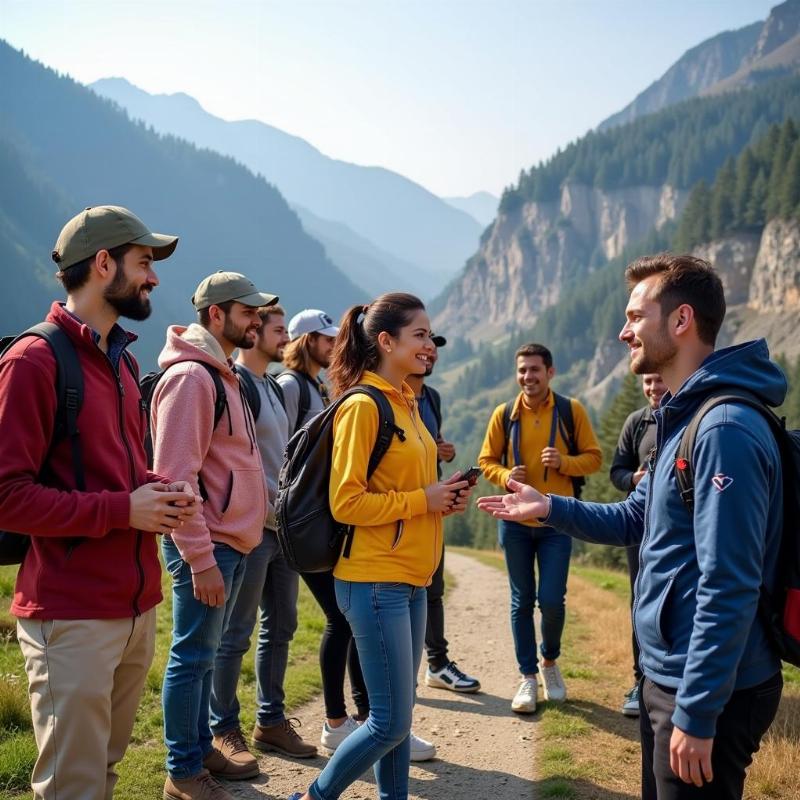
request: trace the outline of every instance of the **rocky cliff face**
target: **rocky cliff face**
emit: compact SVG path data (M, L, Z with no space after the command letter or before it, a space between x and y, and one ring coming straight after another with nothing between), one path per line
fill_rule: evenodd
M590 272L592 257L614 258L627 246L679 214L686 200L686 193L670 186L658 187L641 186L608 192L578 184L563 185L559 202L540 203L530 202L511 214L500 214L484 236L478 253L469 261L465 270L449 290L445 306L435 317L434 328L477 340L491 339L515 326L530 326L542 310L557 303L569 281L578 280Z
M793 361L800 353L800 220L773 219L760 234L740 234L711 242L695 249L694 254L709 261L721 275L725 287L728 310L718 344L723 346L762 337L766 338L773 356L781 354ZM625 349L614 342L599 342L593 357L580 372L574 375L573 388L588 405L599 408L615 393L628 368L628 356Z
M752 274L747 301L748 307L753 310L764 313L800 313L800 219L786 220L774 219L766 227L762 235Z

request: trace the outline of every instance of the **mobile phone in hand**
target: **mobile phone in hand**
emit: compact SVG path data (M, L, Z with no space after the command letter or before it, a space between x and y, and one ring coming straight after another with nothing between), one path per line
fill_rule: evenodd
M460 476L459 480L464 480L468 482L470 486L474 486L482 473L482 471L479 467L475 466L471 466Z

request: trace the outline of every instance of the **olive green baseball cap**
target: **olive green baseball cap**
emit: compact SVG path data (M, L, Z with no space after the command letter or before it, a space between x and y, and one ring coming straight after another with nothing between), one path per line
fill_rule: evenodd
M191 301L197 310L231 301L235 301L251 307L271 306L278 302L278 296L258 291L252 281L241 273L226 271L218 271L204 278L196 289Z
M178 242L178 237L151 232L137 216L124 207L105 205L102 206L87 207L64 225L52 252L52 258L62 271L91 257L101 250L108 250L126 244L133 244L152 247L154 260L162 260L168 258L174 251Z

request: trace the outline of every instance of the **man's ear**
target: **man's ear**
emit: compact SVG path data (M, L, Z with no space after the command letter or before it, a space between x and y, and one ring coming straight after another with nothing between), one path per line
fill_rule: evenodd
M682 335L689 331L695 321L695 312L693 307L688 304L681 304L671 314L670 324L675 335Z
M554 366L552 366L547 369L547 372L548 380L552 379L556 372L556 370Z
M96 272L103 280L107 280L113 277L116 271L117 265L111 257L108 250L101 250L96 253L92 266L92 270Z

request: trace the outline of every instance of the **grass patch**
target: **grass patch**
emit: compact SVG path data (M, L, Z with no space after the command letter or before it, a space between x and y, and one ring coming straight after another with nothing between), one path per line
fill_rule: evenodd
M120 777L115 793L115 800L140 800L161 795L165 778L165 750L162 740L161 686L171 638L171 587L169 575L164 571L162 582L165 599L157 609L156 653L143 692L130 746L118 770ZM0 639L0 794L0 800L22 800L30 797L29 779L37 753L31 727L26 678L22 656L15 638L10 632ZM305 585L301 580L298 604L298 629L290 647L289 662L285 683L286 705L289 713L318 694L321 687L318 659L319 642L325 618ZM243 729L248 733L255 721L254 633L252 650L244 657L239 693ZM12 587L17 568L0 567L0 584L11 575ZM13 621L4 610L0 615L0 625L13 632Z
M630 595L629 576L625 573L587 566L573 562L570 567L570 572L583 578L599 588L611 592L624 599L628 599Z
M28 796L30 776L37 754L35 743L31 734L24 732L14 732L4 737L0 743L0 789L6 797L22 796L17 794L21 789Z
M542 710L540 726L542 734L547 740L557 739L561 740L588 735L592 729L590 724L571 710L569 703L557 705L544 702L541 706Z
M559 798L563 800L572 800L577 797L576 791L568 781L561 779L546 779L541 784L539 788L539 796L542 798Z

